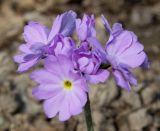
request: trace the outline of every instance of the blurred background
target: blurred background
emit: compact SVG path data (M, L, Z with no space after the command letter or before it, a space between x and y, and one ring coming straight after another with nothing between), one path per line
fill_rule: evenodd
M28 78L29 73L21 74L16 73L17 66L13 61L12 57L18 53L18 46L24 42L22 35L24 25L30 20L34 20L51 27L52 21L56 16L56 15L68 10L72 10L76 11L79 17L83 17L83 13L95 14L97 32L99 40L103 43L105 43L107 39L107 35L100 21L100 16L102 13L108 18L110 25L117 21L122 23L127 29L132 30L139 36L139 40L144 44L147 53L151 62L151 66L149 70L136 69L134 72L139 82L138 86L132 88L132 92L128 93L128 92L116 87L112 77L105 83L90 87L90 94L92 110L93 112L95 131L160 131L160 54L160 0L0 0L0 131L86 131L86 127L84 122L83 113L81 115L74 117L67 122L62 123L57 120L57 118L50 119L46 119L42 111L42 105L33 98L31 94L31 90L36 84Z

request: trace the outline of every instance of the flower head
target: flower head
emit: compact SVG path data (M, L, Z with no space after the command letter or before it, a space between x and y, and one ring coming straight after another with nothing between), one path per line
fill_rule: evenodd
M79 73L77 73L73 72L73 66L71 60L67 57L63 55L60 55L56 57L52 56L47 57L45 61L45 69L33 72L31 75L31 78L36 81L40 84L39 86L33 89L33 96L39 100L44 100L43 106L45 114L46 114L48 118L52 118L53 117L58 113L59 113L59 119L60 121L64 121L68 119L72 116L76 115L82 112L84 106L87 100L86 93L88 90L86 84L84 80Z
M86 45L88 45L89 44L85 42L83 43L82 43L80 47L78 49L74 50L73 55L72 53L72 58L74 65L75 70L79 71L85 78L86 79L90 82L96 84L100 82L104 82L108 77L109 74L107 70L99 69L100 66L102 61L101 60L98 54L97 53L97 52L90 50L90 47Z
M81 19L77 19L76 22L76 28L77 34L80 40L83 41L87 40L87 38L92 37L96 37L95 24L94 15L88 16L89 15L84 15L82 21Z
M114 24L112 30L110 27L106 19L102 16L102 19L107 30L109 31L110 35L109 41L107 42L106 47L106 57L108 61L112 66L113 70L113 74L115 78L117 84L122 87L128 90L130 90L130 84L136 85L137 83L137 81L129 70L140 66L145 62L145 64L146 66L148 62L146 60L147 57L144 51L144 49L143 45L139 42L137 37L133 32L126 30L123 29L121 24L117 23Z
M138 41L137 37L133 32L126 30L123 29L121 24L117 23L114 24L112 29L111 27L110 27L107 20L102 15L102 20L105 27L108 33L110 34L109 39L106 44L105 50L103 49L97 39L93 38L88 39L89 43L93 45L92 46L96 47L99 52L100 52L103 63L110 64L112 67L112 72L116 82L119 86L128 90L130 90L130 84L136 85L137 83L136 79L134 77L130 71L130 69L132 69L140 66L144 64L144 66L147 66L148 64L147 57L144 51L144 48L142 44Z
M49 48L50 45L55 38L55 36L59 34L63 36L63 37L71 35L74 30L75 26L76 14L72 11L68 11L59 16L57 16L53 24L51 31L46 27L36 22L29 22L29 24L25 26L24 31L24 37L26 44L21 45L20 47L20 51L24 52L23 53L14 57L15 62L19 63L18 71L21 72L28 70L30 68L36 64L39 60L44 58L48 55L52 54L51 50Z

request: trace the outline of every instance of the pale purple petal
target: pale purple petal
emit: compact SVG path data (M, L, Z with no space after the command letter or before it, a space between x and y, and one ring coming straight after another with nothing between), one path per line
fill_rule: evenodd
M141 66L142 68L147 69L150 67L150 62L146 54L145 55L145 59Z
M123 30L122 25L119 23L117 23L113 24L112 30L106 18L102 15L101 16L102 22L105 28L109 34L109 39L106 44L110 44L108 43L112 42L113 39L120 34Z
M25 54L20 54L22 55L17 55L13 57L14 61L17 63L21 63L25 62L24 57L27 55Z
M137 79L131 74L129 74L128 79L131 84L135 86L137 86Z
M76 96L77 96L80 101L82 106L84 106L86 104L87 100L87 96L83 89L87 87L83 87L84 85L85 84L81 85L83 84L79 85L79 83L77 84L75 84L75 88L73 88L73 91Z
M64 99L61 103L61 104L59 112L59 119L60 121L64 121L68 120L71 116L69 108L69 100L70 100L67 94Z
M137 85L137 81L135 77L134 76L126 66L127 65L120 65L119 67L119 71L122 73L126 80L127 81L133 85L137 86L135 85Z
M97 51L101 56L102 61L105 63L106 61L106 53L101 44L96 38L92 37L91 37L86 40L89 42L93 49L97 50Z
M119 60L121 64L122 63L128 65L130 67L134 68L140 66L144 61L146 56L143 50L143 46L142 45L138 43L134 43L134 44L119 56Z
M75 86L76 84L76 86L81 88L84 92L88 92L88 84L85 78L81 78L83 79L76 80L74 83Z
M68 74L70 69L73 67L72 62L68 59L69 58L63 55L59 55L56 57L52 56L48 56L45 60L45 67L47 70L56 74L56 72L61 73L66 75Z
M104 16L105 15L101 15L102 23L104 24L105 28L109 34L112 34L112 30L107 20Z
M41 70L37 71L32 72L31 76L30 74L30 78L34 80L39 83L49 83L47 84L51 83L54 83L55 84L59 82L59 78L55 75L54 74L49 72L45 70Z
M52 47L56 56L62 54L63 55L70 56L75 48L75 44L73 40L69 37L65 37L58 35L57 35L56 39L57 39L51 47L51 49Z
M69 96L68 95L69 99L69 110L71 115L76 115L80 114L83 110L82 107L83 107L80 100L79 99L75 94L76 93L70 92L70 94L68 94Z
M90 75L86 75L87 78L91 83L96 84L101 83L99 82L104 82L108 79L109 75L109 71L105 70L100 70L102 69L98 70L96 74Z
M120 34L123 30L122 24L118 23L114 23L112 29L112 34L114 37Z
M60 107L64 100L65 95L63 91L59 93L55 96L51 98L44 101L43 106L44 112L48 118L52 118L53 117L57 114L60 109Z
M65 15L63 16L60 30L60 33L65 36L70 36L73 32L75 28L76 24L76 13L72 11L69 11L63 14Z
M61 25L62 19L62 15L58 15L54 21L49 35L48 38L48 42L51 42L56 35L57 33L58 35Z
M30 45L28 44L23 44L19 46L19 50L27 54L32 54L33 53L30 49Z
M81 19L77 19L76 22L76 30L78 37L80 40L82 42L86 40L88 39L86 38L92 37L96 37L95 23L94 16L94 15L89 16L85 14L84 15L82 21Z
M62 52L63 45L62 44L64 43L60 42L55 43L57 44L57 45L54 50L55 55L61 54Z
M66 12L61 15L57 16L54 22L50 33L48 39L49 42L51 42L56 35L57 34L61 34L65 36L70 36L73 32L76 25L76 13L72 11L67 11L69 12Z
M78 64L80 65L80 69L83 68L84 68L84 66L88 65L89 61L90 60L86 57L80 57L82 58L78 59Z
M129 91L131 90L130 84L129 83L125 78L123 74L123 73L118 70L113 70L113 75L115 79L117 85Z
M48 99L55 96L61 91L62 91L62 88L60 87L56 87L56 85L52 84L43 84L39 86L34 88L32 91L32 95L38 100L43 100Z
M36 43L38 42L42 43L47 44L48 30L46 27L36 22L29 22L29 24L24 27L24 37L26 42L29 43Z
M39 58L36 58L32 60L24 63L19 64L18 70L16 71L20 72L20 73L25 71L29 69L35 65L36 64L37 64Z
M119 55L125 51L132 43L132 36L130 32L126 31L125 31L122 33L112 41L113 42L106 45L106 50L107 54L112 55L116 55L114 54Z
M76 22L76 29L78 37L81 41L84 41L86 38L88 32L87 31L87 24L83 22L83 24L81 20L82 19L77 19ZM82 32L83 32L83 33L82 34Z
M42 52L42 50L45 45L42 43L37 43L39 42L35 43L32 45L31 45L30 49L33 53L34 51L34 54L41 54Z
M93 62L91 62L84 68L84 72L88 74L90 74L94 71L94 67L95 67Z

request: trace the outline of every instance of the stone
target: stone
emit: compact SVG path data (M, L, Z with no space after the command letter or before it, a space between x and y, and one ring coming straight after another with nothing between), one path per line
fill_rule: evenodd
M131 91L130 93L124 90L122 92L122 98L121 96L122 101L130 106L131 106L132 109L137 109L141 107L141 103L139 95L135 92Z
M153 14L154 14L159 21L160 21L160 2L158 3L151 7L153 8L151 9Z
M32 88L33 88L35 84L31 81L33 80L30 80L28 74L22 74L24 75L20 75L14 79L15 89L16 87L19 103L22 104L22 102L25 107L23 110L26 110L24 111L30 114L35 114L40 112L38 111L42 111L41 109L41 105L39 104L38 103L35 99L34 100L32 94L31 96ZM23 82L23 83L21 82L22 80Z
M106 124L105 128L101 131L116 131L116 129L112 123L110 124Z
M0 15L0 19L4 20L0 22L0 30L1 28L0 33L1 38L0 41L0 48L4 46L6 47L8 43L9 44L10 44L12 39L15 37L16 37L20 34L23 24L23 18L14 14L15 13L9 14L7 15L9 16L6 16Z
M10 95L1 94L0 97L0 112L6 112L4 113L8 114L12 113L17 109L18 105L15 100L13 95L9 94Z
M92 114L95 127L95 130L100 130L101 128L101 123L104 118L104 115L102 113L102 111L101 113L98 109L97 111L93 111Z
M150 115L147 114L147 110L145 108L141 108L143 109L140 109L130 114L129 113L128 119L131 130L136 131L141 131L143 128L152 123L152 119Z
M101 2L107 9L109 11L116 13L122 10L121 8L122 8L124 4L124 0L117 0L119 1L115 0L102 0L102 2ZM116 7L115 5L116 2Z
M35 0L14 0L14 1L13 5L14 3L17 7L17 9L19 9L21 11L32 10L35 6Z
M160 95L160 93L159 86L154 83L150 85L142 91L142 98L144 105L148 105L155 101L156 97L155 99L156 95Z
M118 127L119 131L129 131L128 121L127 120L125 116L121 117L120 117L117 122Z
M145 26L151 23L153 18L153 13L152 15L151 8L149 7L144 7L138 6L134 8L133 9L130 16L131 16L130 19L130 20L133 25L140 26Z
M0 127L3 126L4 122L4 119L2 115L0 115Z
M101 105L106 105L113 101L116 97L118 94L118 90L113 80L114 79L111 79L107 81L107 83L100 84L95 86L96 85L91 85L90 88L91 88L90 93L91 100L93 100L92 104L93 103L98 103L94 106L99 107L103 106Z
M4 117L4 113L0 112L0 130L2 131L6 130L9 126L10 123L8 119Z
M0 83L3 83L3 81L6 81L4 80L8 79L10 73L11 75L11 72L15 70L15 66L12 59L9 55L9 53L5 50L2 51L0 51L0 65L1 69L0 70L0 74L4 74L2 75L0 75Z

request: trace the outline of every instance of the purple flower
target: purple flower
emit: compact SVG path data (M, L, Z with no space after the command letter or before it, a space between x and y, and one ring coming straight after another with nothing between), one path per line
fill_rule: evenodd
M33 72L30 77L40 84L39 86L33 89L32 93L35 98L39 100L44 100L43 107L45 113L48 118L52 118L53 117L57 114L59 114L59 119L60 121L64 121L68 119L72 116L77 115L83 111L83 108L86 103L87 99L86 93L88 90L85 82L82 78L80 74L78 73L73 72L73 67L72 62L68 57L61 55L60 55L56 57L52 56L47 57L45 61L45 69Z
M90 49L87 42L83 42L85 43L82 43L80 47L78 49L74 50L73 55L72 53L72 58L75 70L81 73L85 78L87 80L92 83L96 84L100 82L104 82L108 77L109 76L109 72L107 70L99 69L99 68L101 64L101 60L97 53L91 50Z
M29 22L29 24L25 26L24 31L24 37L26 44L21 45L19 49L23 52L23 54L15 56L14 58L15 62L19 63L18 72L22 72L27 70L36 64L39 60L44 58L48 55L53 54L52 50L50 49L50 45L57 35L62 35L63 37L71 35L75 28L76 22L76 15L73 11L70 11L66 12L61 15L57 16L53 24L51 31L49 31L49 29L42 25L38 23L34 22ZM66 41L67 38L66 37L64 41Z
M96 37L95 24L94 15L88 16L89 15L84 15L82 21L81 19L77 19L76 22L76 31L78 36L81 41L83 41L87 40L88 37Z
M110 27L106 19L102 15L102 20L104 25L106 29L110 35L109 40L107 41L105 50L103 49L97 39L93 38L91 38L88 40L91 44L97 48L100 53L101 51L101 55L104 61L103 62L103 63L110 64L112 67L112 72L116 82L118 86L119 86L128 90L130 90L131 89L130 84L136 85L137 83L137 81L130 71L130 69L132 69L140 66L144 63L146 67L148 65L147 58L146 54L145 54L143 45L138 41L137 37L133 32L129 31L123 29L121 24L117 23L114 24L112 28Z

